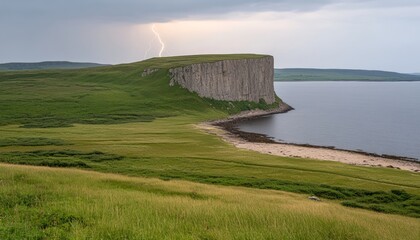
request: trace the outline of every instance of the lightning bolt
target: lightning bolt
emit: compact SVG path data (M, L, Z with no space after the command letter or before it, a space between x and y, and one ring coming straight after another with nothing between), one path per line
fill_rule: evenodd
M152 30L154 34L155 34L158 39L160 44L161 44L161 48L159 53L159 57L162 57L162 54L165 48L165 44L162 39L159 33L156 29L156 25L154 23L152 26Z

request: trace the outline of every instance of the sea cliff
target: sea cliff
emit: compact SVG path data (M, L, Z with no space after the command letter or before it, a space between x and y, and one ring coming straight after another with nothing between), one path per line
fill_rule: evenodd
M217 100L234 101L246 101L259 102L263 99L267 104L271 104L276 101L273 82L274 76L274 61L272 56L263 56L260 58L256 58L229 60L224 60L206 63L199 63L173 68L169 70L171 80L170 81L171 86L178 84L182 87L187 89L192 92L196 92L200 96L210 98Z

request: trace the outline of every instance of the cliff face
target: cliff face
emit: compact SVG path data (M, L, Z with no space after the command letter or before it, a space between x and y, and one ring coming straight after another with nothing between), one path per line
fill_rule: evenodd
M170 86L177 84L193 92L197 92L199 96L218 100L235 101L249 101L258 102L263 99L269 104L275 102L275 96L273 80L274 76L274 60L272 56L260 57L262 58L233 60L224 60L216 62L194 64L187 66L175 68L169 70L171 79Z

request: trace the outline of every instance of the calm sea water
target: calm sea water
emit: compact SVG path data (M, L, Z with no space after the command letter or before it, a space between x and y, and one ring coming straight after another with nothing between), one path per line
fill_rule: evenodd
M277 94L286 102L296 109L285 114L279 114L243 122L238 127L245 131L265 134L283 142L324 146L333 146L337 148L362 151L380 154L388 154L415 158L420 159L420 82L299 82L283 82L274 84Z

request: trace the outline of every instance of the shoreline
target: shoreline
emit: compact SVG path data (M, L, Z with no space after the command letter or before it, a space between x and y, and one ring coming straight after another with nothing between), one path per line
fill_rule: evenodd
M342 162L348 164L361 166L380 167L392 168L414 172L420 172L420 163L413 158L389 155L385 155L353 150L339 149L329 146L318 146L307 144L298 144L277 142L267 135L255 133L245 132L240 130L235 126L238 122L280 113L285 113L294 109L285 103L281 103L278 108L271 110L253 110L242 112L239 114L231 116L226 119L219 120L198 124L199 128L209 133L214 134L220 137L225 141L239 148L255 151L266 154L287 157L294 157L318 160Z

